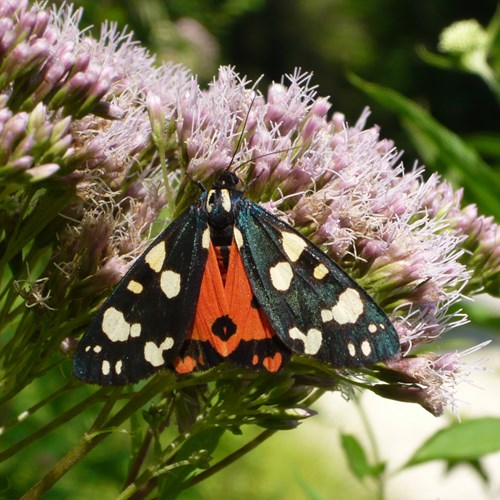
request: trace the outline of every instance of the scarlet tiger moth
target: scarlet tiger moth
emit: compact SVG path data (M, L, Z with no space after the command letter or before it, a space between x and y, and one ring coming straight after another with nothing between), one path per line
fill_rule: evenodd
M389 319L370 296L321 250L292 227L247 198L237 189L238 179L235 173L225 170L211 188L161 233L136 261L97 313L79 344L73 362L74 376L90 383L105 385L122 385L136 382L165 367L182 374L205 370L226 360L249 368L277 371L295 354L309 356L335 367L353 367L369 365L395 356L400 350L398 335Z

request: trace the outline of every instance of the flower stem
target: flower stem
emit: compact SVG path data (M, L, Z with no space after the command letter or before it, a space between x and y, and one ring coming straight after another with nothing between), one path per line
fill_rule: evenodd
M197 484L223 469L254 449L268 439L278 431L274 429L267 429L264 431L249 442L214 465L194 477L186 483L185 489L189 488Z
M378 444L375 436L373 430L373 428L364 408L359 399L360 398L354 398L355 403L358 409L358 411L367 435L375 462L376 464L381 463L382 459L381 458ZM385 486L382 474L378 474L373 476L376 482L377 486L377 500L385 500Z
M95 403L99 402L104 396L107 391L104 389L100 389L91 396L64 413L45 426L39 429L27 437L18 442L9 448L0 453L0 462L4 461L31 444L42 438L65 423L79 415L83 411Z

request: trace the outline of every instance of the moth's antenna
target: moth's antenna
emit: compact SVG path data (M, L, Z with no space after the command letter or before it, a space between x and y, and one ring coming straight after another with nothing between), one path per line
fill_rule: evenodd
M257 92L254 91L254 95L251 102L245 117L243 124L242 130L240 136L239 136L237 144L230 161L227 167L226 166L226 171L230 170L229 169L233 164L235 157L238 152L240 148L242 143L246 125L248 121L250 113L254 103L257 96Z
M207 190L203 183L200 180L194 179L186 172L185 174L189 181L195 184L202 192L206 192Z
M257 94L254 90L254 95L251 102L245 117L243 124L242 131L238 139L237 144L230 161L228 165L225 170L226 172L233 165L235 157L239 150L241 146L243 139L245 128L249 118L250 113L257 96ZM253 161L269 156L285 152L292 151L301 147L299 146L295 146L288 148L274 151L260 155L254 158L249 159L239 164L236 168L239 169L245 165Z
M298 149L302 148L301 147L300 145L292 147L283 149L269 152L244 161L237 166L238 169L251 162L253 162L260 159L265 157L270 156L281 153L292 151Z
M243 162L237 166L238 169L249 163L257 160L264 157L270 156L275 154L282 153L294 150L294 149L298 149L302 146L294 146L296 147L287 148L279 150L274 151L260 155L254 158L249 159ZM249 183L245 185L243 190L246 191L258 178L262 173L261 171L257 176L252 179Z

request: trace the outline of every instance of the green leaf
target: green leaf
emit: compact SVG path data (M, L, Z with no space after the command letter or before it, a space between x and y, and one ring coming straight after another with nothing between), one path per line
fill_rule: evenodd
M350 78L353 84L379 103L399 116L404 126L409 132L410 136L423 160L428 167L443 174L446 178L458 185L465 187L467 193L480 208L482 212L500 217L500 175L495 171L470 147L458 136L440 124L423 108L416 103L394 91L365 81L352 74Z
M356 478L361 479L371 474L371 467L368 462L366 454L361 444L355 436L346 434L342 434L341 437L342 445L350 468Z
M496 133L489 133L484 132L478 133L472 135L468 135L465 139L468 145L478 151L482 155L489 158L495 162L500 162L500 134Z
M430 65L434 66L441 69L448 70L453 69L458 70L462 69L458 63L458 62L448 56L438 54L431 52L423 46L418 46L416 49L417 53L424 61Z
M500 311L493 312L491 306L478 302L467 303L464 301L461 308L463 312L465 312L470 322L476 325L480 325L489 329L488 335L500 335ZM458 304L456 308L458 311Z
M448 461L446 469L448 473L459 466L466 465L470 466L481 478L487 485L489 481L488 474L483 466L479 460L460 460L458 461Z
M458 461L458 460L467 461L476 460L489 453L500 451L500 418L495 418L485 417L477 419L453 424L446 428L439 431L432 436L415 452L413 456L406 464L405 468L415 465L435 460Z

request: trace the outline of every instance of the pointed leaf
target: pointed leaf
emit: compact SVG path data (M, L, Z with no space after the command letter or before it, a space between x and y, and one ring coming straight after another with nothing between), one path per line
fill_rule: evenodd
M477 459L489 453L500 451L500 418L492 418L487 417L453 424L446 428L439 431L432 436L417 450L413 456L405 466L408 467L418 464L435 460L443 460L452 461L463 460L468 461Z
M359 479L361 479L370 474L371 470L371 466L368 462L366 454L364 449L356 437L352 435L342 434L341 436L342 444L349 466L354 475Z

